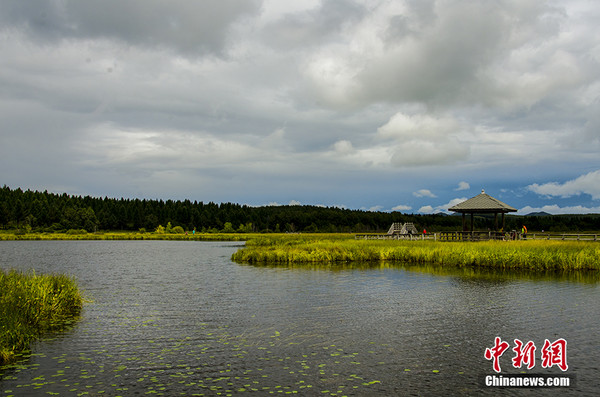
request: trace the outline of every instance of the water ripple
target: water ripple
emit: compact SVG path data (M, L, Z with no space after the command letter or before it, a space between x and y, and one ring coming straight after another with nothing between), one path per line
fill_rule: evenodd
M550 276L540 278L500 273L477 273L413 267L383 267L327 271L311 269L256 267L236 265L228 259L240 244L145 241L123 242L39 242L0 242L1 267L34 268L36 272L65 272L75 275L89 300L78 324L72 330L52 336L34 345L33 355L14 366L0 369L0 395L78 394L105 395L152 394L163 395L188 395L297 393L307 395L477 395L497 392L482 385L483 375L492 373L491 363L483 358L484 350L499 336L512 343L513 338L535 341L539 349L545 339L567 338L569 345L569 372L579 379L575 386L560 392L588 394L596 390L600 336L598 326L600 289L597 283L576 282ZM522 394L523 390L502 389L507 395ZM545 389L528 389L525 394L544 394ZM503 369L510 366L510 356L502 356ZM554 368L547 373L561 373Z

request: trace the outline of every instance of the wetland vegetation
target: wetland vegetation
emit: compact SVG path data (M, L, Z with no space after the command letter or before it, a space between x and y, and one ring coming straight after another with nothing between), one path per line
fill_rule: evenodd
M16 233L8 231L0 232L0 241L17 240L160 240L183 241L243 241L259 234L210 233L189 233L173 234L149 232L131 232L123 231L88 233L84 231L76 233L71 232L47 233Z
M233 254L232 259L237 262L257 264L303 264L320 263L326 266L341 263L378 263L384 261L401 263L429 264L460 267L490 267L505 269L558 270L562 271L581 270L600 270L600 246L597 242L557 241L500 241L466 242L409 241L395 240L356 240L340 235L326 236L297 236L261 237L248 240L245 247Z
M29 344L46 332L62 329L72 323L78 316L82 307L82 297L75 281L70 277L63 275L39 275L32 272L28 273L0 270L0 365L16 360L19 356L29 348Z

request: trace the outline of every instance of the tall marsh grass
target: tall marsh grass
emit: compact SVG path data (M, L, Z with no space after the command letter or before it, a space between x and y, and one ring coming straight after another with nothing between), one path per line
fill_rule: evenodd
M246 247L233 254L232 259L237 262L248 263L270 263L289 264L312 263L331 264L343 262L374 262L387 261L403 263L431 264L464 267L491 267L503 269L558 270L600 270L600 244L592 242L534 241L443 242L427 241L369 240L302 238L273 239L264 237L247 241Z
M71 323L79 314L82 308L82 297L75 281L70 277L63 275L38 275L34 273L24 273L12 270L8 272L0 270L0 365L14 361L21 354L28 349L31 342L46 332L60 329Z

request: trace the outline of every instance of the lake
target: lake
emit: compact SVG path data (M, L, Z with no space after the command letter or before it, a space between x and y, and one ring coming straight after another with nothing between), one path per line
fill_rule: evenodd
M0 241L0 268L34 269L36 273L66 273L75 277L88 301L77 324L70 330L53 334L33 345L31 356L12 366L0 368L0 396L55 395L127 396L132 395L271 395L292 394L321 396L364 395L532 395L599 394L600 379L600 290L597 275L543 275L392 265L326 268L260 267L233 263L229 257L243 244L233 242L111 241ZM571 384L565 388L502 388L485 386L486 375L519 375L568 377ZM542 368L543 341L567 341L568 370L562 371L557 364ZM534 368L512 368L514 338L536 345ZM486 348L494 347L495 336L511 345L500 358L501 373L496 373L484 355Z

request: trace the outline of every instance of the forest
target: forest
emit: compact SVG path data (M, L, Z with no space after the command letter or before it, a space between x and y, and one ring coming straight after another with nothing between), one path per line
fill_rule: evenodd
M305 205L263 206L257 207L232 203L219 203L186 200L180 201L78 196L9 188L6 184L0 190L0 229L22 232L59 232L71 230L84 230L88 232L109 231L154 231L158 228L168 226L172 229L203 232L310 232L385 233L393 222L412 222L420 230L431 232L461 230L462 217L443 214L424 215L395 212L380 212ZM542 215L530 216L510 215L506 217L506 230L519 229L523 223L532 231L573 232L600 231L600 214L574 215ZM480 230L493 229L493 217L475 216L475 228Z

